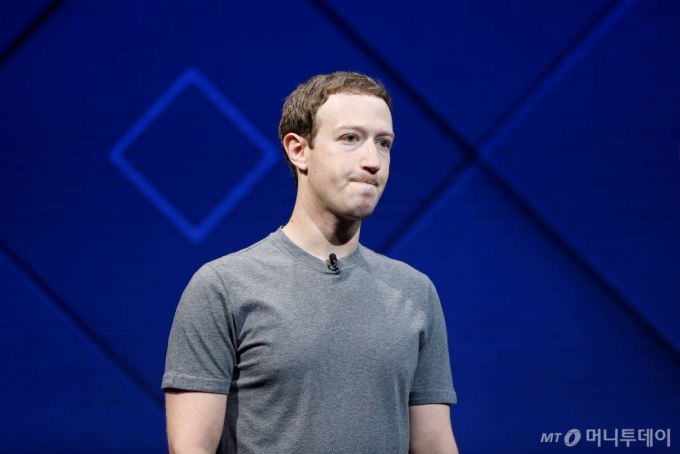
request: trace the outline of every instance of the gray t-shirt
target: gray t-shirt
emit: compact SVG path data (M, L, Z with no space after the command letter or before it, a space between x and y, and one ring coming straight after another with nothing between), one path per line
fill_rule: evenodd
M445 322L436 290L424 273L361 246L350 255L338 260L339 275L328 269L326 263L299 248L280 229L254 245L211 262L198 269L180 299L170 335L162 388L228 394L227 411L219 453L408 453L409 438L409 405L456 402L449 362Z

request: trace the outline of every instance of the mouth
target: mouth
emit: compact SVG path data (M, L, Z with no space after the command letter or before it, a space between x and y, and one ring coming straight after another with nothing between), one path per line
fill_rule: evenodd
M377 181L373 180L352 180L352 182L368 185L375 186L377 187L378 186Z

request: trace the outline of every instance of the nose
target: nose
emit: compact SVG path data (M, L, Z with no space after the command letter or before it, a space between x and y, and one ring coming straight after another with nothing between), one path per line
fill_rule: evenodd
M372 174L376 173L380 170L381 166L381 162L377 145L371 141L367 141L364 146L362 151L360 164L362 168Z

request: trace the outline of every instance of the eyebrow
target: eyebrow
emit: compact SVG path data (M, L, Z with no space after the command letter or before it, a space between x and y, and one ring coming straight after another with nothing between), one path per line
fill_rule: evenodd
M339 126L332 129L335 131L348 130L354 130L359 131L364 133L367 131L366 128L359 126L348 124L343 124ZM393 141L395 137L395 135L393 132L389 132L385 131L385 132L378 133L377 136L384 136L391 137Z

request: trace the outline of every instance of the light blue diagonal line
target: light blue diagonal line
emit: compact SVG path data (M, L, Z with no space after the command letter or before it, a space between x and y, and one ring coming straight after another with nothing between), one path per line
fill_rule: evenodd
M622 0L619 4L615 5L574 47L557 66L554 71L543 76L542 80L534 86L533 91L519 105L503 123L499 124L481 144L477 156L478 162L486 172L490 172L498 178L503 179L488 165L484 156L502 141L506 136L526 115L549 89L580 59L584 56L587 52L620 18L625 11L631 6L634 0ZM458 186L459 181L473 166L468 164L468 169L464 170L437 198L427 211L406 230L400 239L389 249L388 253L396 254L415 237L416 233L426 226L429 221L441 208L450 195L453 188ZM525 202L521 198L519 202ZM540 219L545 222L542 217Z
M116 164L123 159L123 153L160 115L186 87L190 81L189 74L186 72L172 84L149 109L114 146L111 150L111 158Z
M196 69L190 69L188 72L193 83L207 96L211 99L224 115L228 118L253 142L266 154L276 155L276 147L271 144L249 120L240 112L238 108L225 97L204 77Z
M588 51L620 18L627 9L632 5L635 0L622 0L619 4L615 5L573 48L556 67L554 71L543 76L530 93L506 119L496 127L480 145L476 158L486 172L491 172L498 178L502 179L492 167L487 164L486 155L502 141L513 128L533 109L536 104L574 64L584 56ZM421 220L414 222L413 229L418 225L422 225L422 218L428 219L432 217L432 212L437 211L441 204L440 199L445 199L449 193L448 189L443 191L429 209L421 216ZM407 240L413 237L409 230L405 231L402 238L394 244L390 251L397 252ZM457 180L450 182L450 186L457 186Z
M544 76L525 99L514 109L506 119L496 126L490 134L479 145L479 155L486 156L491 150L496 148L505 138L524 118L528 113L532 111L540 99L580 60L586 55L591 47L598 42L621 17L628 8L633 4L635 0L622 0L609 11L604 18L593 27L574 47L556 67L553 71Z
M124 379L145 397L155 410L162 412L162 400L157 399L157 393L150 387L143 380L114 349L71 308L30 266L0 238L0 268L4 268L13 273L21 280L37 299L51 309L58 319L64 322L79 336L90 345L97 354L102 356L112 368L118 371Z
M235 205L251 191L253 187L257 184L276 163L276 159L270 155L266 155L261 158L256 167L243 178L232 190L226 198L222 200L193 233L196 237L195 241L199 241L220 222L221 219L232 210Z
M230 101L195 68L189 68L177 79L115 145L110 152L110 159L121 171L157 208L165 216L188 238L193 242L198 243L245 197L276 163L277 149L240 111L234 104ZM191 83L212 102L224 116L236 126L264 155L259 161L198 225L194 225L140 172L125 158L124 153L185 89Z
M459 187L470 179L474 170L478 168L473 165L466 165L460 172L457 178L441 193L437 199L422 216L415 220L409 229L403 233L401 237L384 253L388 256L398 258L403 251L419 234L430 226L433 218L441 212L444 211L449 200L457 189Z
M194 226L179 211L169 200L136 169L121 155L112 157L113 162L120 168L123 173L146 197L152 201L159 211L172 221L186 236L193 237Z
M231 211L238 202L245 197L276 163L276 147L260 133L258 129L240 112L238 108L219 92L201 73L194 69L190 69L188 73L191 80L215 105L224 115L262 151L263 155L254 168L244 176L241 180L192 233L196 241L202 238L217 225L222 218Z

